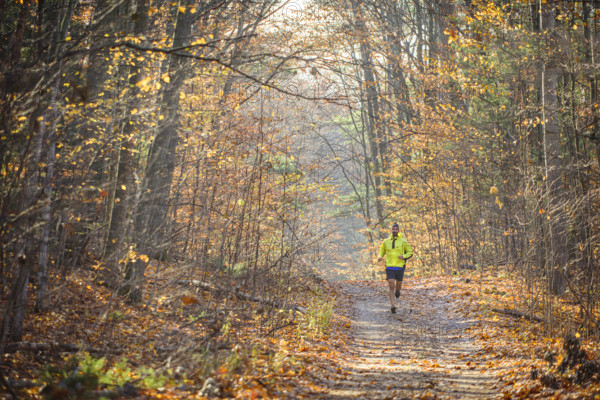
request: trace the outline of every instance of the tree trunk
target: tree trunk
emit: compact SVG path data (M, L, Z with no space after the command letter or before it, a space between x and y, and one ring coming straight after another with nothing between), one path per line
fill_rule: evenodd
M160 123L149 154L143 188L142 199L138 208L135 224L135 240L138 251L152 258L158 258L166 249L166 239L168 235L167 222L168 210L170 202L170 190L175 167L175 151L178 140L178 122L180 99L180 92L188 75L187 68L189 63L187 58L171 55L168 72L170 80L163 94L160 112L163 119ZM179 48L186 45L190 37L193 20L193 14L189 12L179 12L177 17L173 43L173 48ZM130 266L130 272L134 274L131 279L137 282L142 282L146 262L137 259L135 266ZM193 0L187 0L185 4L186 9L193 4Z
M565 224L562 206L562 171L560 163L559 144L558 105L557 94L558 68L555 60L551 59L545 63L542 72L542 95L544 120L544 149L546 184L546 191L549 203L550 257L548 261L550 265L550 288L553 294L558 295L564 293L566 286L564 271L567 265L567 256ZM541 18L542 31L546 34L552 44L557 44L554 38L555 23L554 12L551 5L543 3Z
M12 308L13 310L12 323L10 329L10 338L14 341L22 341L22 329L27 306L29 277L31 272L31 264L32 260L26 260L25 256L21 256L18 263L19 267L17 273L17 278L11 294L11 298L9 299L13 304Z
M47 143L48 148L46 176L44 180L42 192L44 202L42 214L42 230L38 262L36 294L36 303L35 307L37 311L47 311L48 265L48 251L52 212L52 190L54 178L54 170L56 159L56 134L57 126L60 116L58 110L57 101L63 80L62 79L63 63L61 59L62 43L67 35L72 19L75 4L75 0L70 0L68 7L61 7L60 23L55 32L52 49L48 56L48 63L57 62L59 71L50 98L45 99L48 103L44 111L43 120L40 124L42 130L48 121L52 121Z
M92 103L98 99L98 94L105 91L110 92L110 88L106 87L105 83L109 78L109 46L115 42L114 33L119 31L121 4L123 2L116 0L98 0L95 7L93 21L91 28L92 30L90 46L91 52L89 66L86 71L86 78L89 89L89 102ZM95 112L95 109L91 109L90 112Z
M4 20L3 19L5 9L7 0L0 0L0 21Z
M52 189L54 178L54 170L56 159L56 128L59 117L56 102L60 84L63 81L57 77L57 82L53 91L52 99L50 104L53 104L51 121L53 121L51 130L48 136L48 143L47 168L46 175L43 186L43 199L42 224L43 222L38 262L36 296L36 305L35 307L37 311L47 311L48 265L48 251L52 212Z
M9 40L7 50L6 58L0 62L0 66L5 66L5 68L18 64L20 62L21 54L21 50L23 46L24 37L27 25L27 18L29 14L29 8L32 0L22 0L16 27L16 28Z
M24 255L21 251L15 259L15 265L12 269L14 272L11 292L7 302L3 317L3 322L0 337L0 355L4 352L8 337L15 341L21 341L22 335L22 326L26 305L27 293L30 268Z
M30 118L32 129L30 135L34 138L31 142L32 150L28 145L23 155L26 175L23 181L23 187L20 191L20 212L23 216L22 228L25 233L19 239L23 244L21 250L14 255L13 267L18 265L18 269L12 273L14 277L9 300L6 306L5 319L0 337L5 338L9 335L14 340L21 340L22 329L27 303L29 279L31 274L33 258L26 256L33 254L35 240L34 236L35 228L38 218L36 207L39 166L42 153L45 135L44 122L38 119L42 114L42 105L38 105Z
M129 102L124 112L124 117L122 121L122 134L123 140L120 145L115 195L107 241L104 257L105 261L105 267L101 272L100 276L107 286L115 288L120 286L123 273L121 269L121 259L126 248L125 238L129 225L130 210L132 206L132 198L135 191L134 186L135 161L134 157L136 137L139 133L139 118L135 110L139 106L140 94L139 82L142 78L142 62L135 57L132 65L128 70ZM133 302L141 301L141 278L135 273L133 268L127 265L124 280L120 289L122 293L127 293ZM137 16L133 29L133 36L138 37L146 33L148 16L148 3L144 0L136 0L134 12Z
M371 51L365 38L368 34L360 7L360 3L356 0L350 0L354 18L354 23L359 42L360 60L360 66L364 76L364 83L366 96L361 108L366 111L366 118L364 118L367 128L367 134L371 152L369 161L374 165L371 171L373 175L376 212L379 226L383 228L385 223L382 199L382 184L381 177L383 170L380 160L385 156L381 153L382 147L379 122L379 109L378 96L375 84L375 79L373 71L373 64Z
M130 1L104 0L97 0L93 12L93 21L90 27L89 44L90 51L89 58L89 66L85 70L85 84L88 104L85 108L81 122L83 132L85 137L95 137L101 135L116 136L113 131L119 131L115 121L121 116L118 112L117 90L118 84L110 81L114 79L109 72L110 66L110 46L117 40L114 36L115 32L126 31L123 25L123 9ZM103 233L104 241L102 254L106 254L109 238L109 233L116 188L116 179L118 167L118 158L121 151L120 140L115 139L111 144L110 159L103 167L107 169L109 179L104 182L103 188L107 194L105 198L104 229ZM99 282L109 277L103 276L106 271L101 270L100 275L95 279ZM99 119L107 121L102 123L92 122ZM123 74L119 71L116 76Z

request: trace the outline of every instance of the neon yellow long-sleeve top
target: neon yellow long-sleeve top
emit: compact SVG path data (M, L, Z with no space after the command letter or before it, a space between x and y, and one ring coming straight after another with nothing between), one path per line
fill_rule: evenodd
M405 260L413 256L413 251L409 243L400 234L396 237L391 236L388 238L384 239L380 247L379 257L383 258L385 255L385 264L387 269L399 269L405 266Z

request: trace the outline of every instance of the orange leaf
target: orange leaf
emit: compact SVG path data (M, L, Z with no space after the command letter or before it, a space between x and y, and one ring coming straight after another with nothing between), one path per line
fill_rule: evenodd
M182 296L182 298L181 299L184 305L198 304L198 299L194 296Z

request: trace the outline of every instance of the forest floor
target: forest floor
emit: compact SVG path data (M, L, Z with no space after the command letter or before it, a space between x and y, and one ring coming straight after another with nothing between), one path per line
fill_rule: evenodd
M392 315L387 294L387 283L383 281L344 282L339 288L346 298L339 302L341 310L351 310L347 315L352 321L344 353L337 357L337 368L330 368L326 374L315 374L312 380L319 383L320 390L313 391L308 398L337 400L348 399L373 399L377 400L400 399L600 399L600 371L598 342L591 340L585 341L576 333L577 347L568 351L563 338L544 335L541 322L503 313L497 310L514 310L515 303L523 300L514 284L493 274L473 272L460 276L416 277L406 279L397 313ZM588 366L590 371L581 381L585 370ZM554 360L548 362L549 353Z
M349 300L345 303L352 306L351 317L353 321L350 340L347 344L347 356L340 360L341 371L322 375L319 380L324 391L312 398L331 399L382 399L427 398L481 399L498 397L499 391L495 376L486 363L485 352L467 332L479 321L461 314L450 294L440 294L439 286L420 279L406 285L401 295L400 304L396 314L391 313L385 282L347 282L340 287Z
M50 312L28 315L24 339L32 343L75 344L86 351L76 351L55 345L35 351L25 349L4 355L1 363L0 399L26 398L63 400L90 397L142 399L205 399L209 398L268 399L451 399L600 398L600 347L597 342L577 334L576 352L566 350L564 337L545 335L542 323L497 311L523 308L522 288L492 272L467 271L456 276L406 277L396 315L390 312L385 280L303 283L294 300L307 311L296 313L280 310L281 318L267 325L261 305L220 297L219 309L235 311L206 314L209 295L167 285L142 305L130 305L95 286L85 276L73 277L60 289L62 298L78 298L77 302L56 302Z

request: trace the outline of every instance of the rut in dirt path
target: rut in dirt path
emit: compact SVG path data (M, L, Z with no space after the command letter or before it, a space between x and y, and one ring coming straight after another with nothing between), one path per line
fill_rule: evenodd
M386 282L369 283L350 282L343 285L342 291L353 299L353 333L351 342L347 344L349 355L333 373L321 379L320 386L327 388L322 394L315 393L313 399L389 399L422 398L485 399L496 398L500 395L495 389L496 379L480 360L482 353L466 330L477 321L467 320L457 311L455 302L451 298L440 295L436 288L419 283L409 284L403 289L399 309L395 315L391 313L386 294Z

